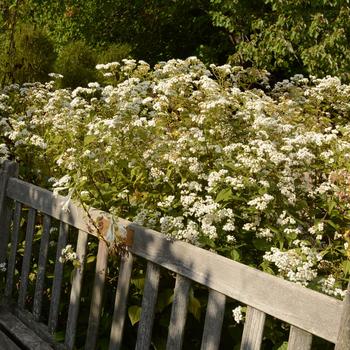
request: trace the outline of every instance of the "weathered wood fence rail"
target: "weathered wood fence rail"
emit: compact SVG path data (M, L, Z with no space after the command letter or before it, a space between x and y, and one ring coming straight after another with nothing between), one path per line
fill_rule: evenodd
M209 288L209 294L201 346L202 350L219 349L226 298L231 298L248 305L246 318L241 343L241 350L260 350L266 314L291 324L288 345L289 350L310 350L313 334L335 344L335 350L350 350L350 303L348 294L343 302L249 267L183 242L171 242L158 232L118 219L128 232L127 241L129 253L122 256L116 291L109 345L109 349L121 349L128 294L134 257L142 257L148 261L143 295L141 316L138 327L136 350L149 349L151 345L152 329L160 277L160 266L177 274L166 346L167 349L181 349L183 343L190 287L193 281ZM87 245L90 235L97 236L105 234L111 223L108 214L104 213L100 233L91 224L91 219L101 218L101 212L93 209L88 213L80 207L70 203L67 212L61 209L66 199L41 188L17 179L18 168L16 163L5 162L0 174L0 263L6 263L6 275L2 292L2 306L0 312L0 331L13 342L13 349L74 349L76 332ZM66 246L69 227L74 227L78 233L76 252L80 263L74 270L71 286L64 342L56 343L53 336L57 326L63 275L63 264L60 260L61 251ZM108 247L106 241L99 237L95 276L91 301L89 319L85 337L85 349L95 349L98 342L98 333L102 304L102 297L107 267ZM56 259L48 315L42 316L42 304L47 258L52 220L59 220L59 230ZM30 296L28 290L33 238L38 214L42 217L40 224L42 228L39 257L37 263L34 294ZM24 207L27 213L26 221L25 246L21 259L20 279L14 281L21 220ZM28 299L32 300L31 309L27 307ZM45 319L46 325L38 321Z

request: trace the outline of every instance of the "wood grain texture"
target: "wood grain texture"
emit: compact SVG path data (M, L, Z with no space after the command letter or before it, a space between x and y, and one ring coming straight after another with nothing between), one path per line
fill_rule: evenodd
M71 226L75 227L79 230L90 233L97 237L97 233L93 230L94 228L85 210L81 207L74 205L73 202L69 202L67 210L63 211L62 209L63 205L67 202L67 198L59 195L53 197L53 193L47 190L17 179L11 178L9 181L9 185L7 189L7 196L12 199L17 198L18 201L30 207L37 209L37 210ZM95 218L102 212L93 208L91 211L91 215Z
M132 271L133 261L133 257L131 253L129 253L126 255L121 257L120 273L119 275L118 282L115 299L114 308L113 318L110 337L109 350L119 350L121 349L123 333L126 311L130 282Z
M24 348L30 350L52 350L53 348L39 337L35 332L33 332L32 328L27 326L23 323L11 313L6 311L2 309L0 315L0 323L1 327L5 329L10 334L12 338L17 340L18 343L25 345L20 349ZM1 349L11 350L6 347L3 347L4 344L0 344Z
M76 252L78 261L79 261L79 267L74 268L72 283L70 298L66 330L65 339L65 343L66 347L70 350L74 348L78 315L79 313L80 299L83 277L85 261L87 244L88 240L88 233L79 230Z
M9 187L10 178L18 177L18 164L14 162L5 161L0 170L0 224L0 264L6 262L7 252L7 248L9 240L9 234L13 208L14 202L12 199L7 197L7 191Z
M0 325L0 343L3 349L10 350L22 350L18 346L8 335L3 332L1 328L1 323Z
M18 301L18 305L20 308L24 308L27 294L28 283L28 279L31 265L32 251L32 246L34 234L35 223L36 213L36 209L30 208L28 213L28 217L26 230L24 254L22 264L20 285Z
M97 337L101 314L104 288L107 269L108 248L106 244L102 239L99 242L94 283L91 301L89 319L88 328L86 337L85 350L94 350L96 346Z
M30 311L24 309L14 308L10 310L8 308L4 308L8 310L17 318L24 324L33 331L45 342L51 346L56 350L67 350L64 345L56 342L53 335L49 333L47 325L37 322ZM2 308L0 308L1 313Z
M16 201L15 207L13 227L11 238L11 250L8 262L7 271L6 285L5 290L5 297L9 297L12 295L14 280L15 267L16 261L16 257L18 245L19 233L22 205Z
M225 311L226 300L226 296L220 293L210 289L209 294L208 303L206 311L205 323L203 333L201 346L201 350L215 350L219 349L220 343L222 325Z
M186 243L177 241L172 242L158 232L140 227L136 225L131 225L135 233L133 246L130 248L133 253L217 291L244 304L252 306L264 312L288 323L294 325L331 342L336 342L340 321L339 315L342 309L342 302L330 297L277 277L265 273L258 270Z
M36 285L34 294L33 309L33 313L35 320L39 320L41 314L42 304L42 300L44 288L45 275L47 258L49 242L50 237L51 219L48 215L44 215L43 222L43 228L40 245L39 251L38 266L38 270L37 274Z
M339 329L336 343L335 350L346 350L350 349L350 281L348 284L347 291L346 295L342 303L343 308L342 311L340 325Z
M148 261L147 267L144 290L142 302L142 307L141 316L138 328L137 336L137 340L135 350L145 350L150 348L151 344L153 324L155 312L155 307L157 299L159 284L160 274L160 270L158 266Z
M118 219L121 224L132 229L135 233L133 244L131 248L132 253L184 276L241 302L256 308L275 317L334 343L336 342L340 325L339 315L342 310L342 302L333 298L308 289L233 261L183 242L171 242L158 232L132 224L126 220ZM86 232L91 231L91 225L84 210L70 203L69 213L63 212L61 208L66 199L60 196L54 198L51 192L39 188L16 179L10 179L7 194L11 198L16 199L26 204L33 205L36 209L72 225ZM292 306L290 300L294 301ZM269 293L264 292L269 289ZM235 281L234 285L231 281Z
M289 335L288 346L288 350L309 350L311 349L312 341L312 336L310 333L306 332L303 330L294 326L291 326Z
M184 337L185 326L187 317L187 313L189 298L189 294L191 283L189 279L180 275L177 275L174 293L174 297L171 314L169 326L166 350L178 350L182 349Z
M54 276L52 287L52 291L51 298L49 315L48 324L48 328L50 333L54 333L56 329L58 320L59 307L61 294L61 290L63 274L63 263L60 262L61 253L63 248L65 248L67 241L69 227L66 223L60 222L59 235L57 246L56 259L55 263Z
M252 307L248 306L247 309L246 318L244 326L241 344L240 350L260 350L263 334L265 320L266 314Z

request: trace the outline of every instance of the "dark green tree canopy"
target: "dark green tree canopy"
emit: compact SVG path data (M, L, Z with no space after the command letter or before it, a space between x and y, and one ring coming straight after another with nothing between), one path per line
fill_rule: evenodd
M211 0L212 6L211 14L214 24L227 32L233 45L230 61L236 64L251 65L267 69L278 75L285 77L297 73L304 73L318 76L331 75L338 75L344 80L350 80L350 3L346 0L287 0L283 1L267 0Z

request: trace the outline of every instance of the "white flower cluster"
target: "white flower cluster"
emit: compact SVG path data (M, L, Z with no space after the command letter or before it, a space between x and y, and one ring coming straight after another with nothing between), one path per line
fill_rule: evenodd
M320 282L321 286L323 292L329 295L337 297L344 298L347 292L347 290L343 290L340 288L338 288L334 285L336 284L336 280L331 273L326 279L322 279Z
M291 249L286 251L282 251L276 247L272 247L270 251L265 253L264 259L275 264L278 269L279 274L291 281L305 286L317 276L317 263L322 260L322 256L313 249L307 246L305 242L299 241L298 240L293 243L300 246L298 249Z
M242 321L243 321L242 307L240 306L237 307L232 310L232 315L234 319L234 321L238 324Z
M73 261L77 260L77 255L72 246L73 245L68 244L65 248L62 249L61 254L59 258L59 262L61 263L65 263L69 261Z
M258 260L264 258L276 266L281 276L305 285L320 273L322 278L326 273L317 267L318 254L328 250L327 259L338 261L345 242L342 228L349 227L350 193L348 166L350 158L350 127L348 119L350 87L331 77L320 79L297 76L277 84L268 93L257 89L246 90L240 83L244 77L250 78L248 70L228 65L208 67L194 56L184 60L175 59L158 63L152 68L144 61L128 60L97 65L108 85L93 82L75 89L54 89L52 82L44 84L11 85L0 90L0 159L15 158L24 162L30 157L33 170L41 182L51 176L53 192L68 195L64 208L68 211L70 198L75 196L91 206L105 208L113 213L158 230L170 237L184 240L230 255L233 248L254 251ZM268 74L260 71L258 78L268 85ZM241 254L243 262L250 263L251 254ZM293 245L294 239L303 239L304 245ZM341 235L335 243L335 231ZM333 243L338 249L328 249Z

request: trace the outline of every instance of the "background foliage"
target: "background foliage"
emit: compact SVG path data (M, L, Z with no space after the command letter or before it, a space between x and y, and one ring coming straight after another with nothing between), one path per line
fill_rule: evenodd
M66 73L62 60L71 62L67 50L79 51L83 49L79 43L74 49L74 43L84 42L87 47L94 50L98 60L113 48L119 47L117 58L131 57L145 60L151 64L173 58L183 58L193 55L208 63L223 63L228 60L233 64L263 68L271 72L275 81L291 76L297 73L310 74L320 77L330 74L339 76L344 82L349 80L350 57L349 53L350 31L349 17L350 9L348 0L318 1L305 0L289 1L257 0L247 2L243 0L181 0L177 1L165 0L129 1L109 0L105 1L81 0L1 0L0 24L2 39L2 84L15 81L20 78L29 81L46 79L45 75L54 69L48 57L42 62L38 59L49 51L55 51L49 57L58 56L61 63L54 65L57 73ZM23 43L22 28L29 23L32 27L28 34L46 41L46 52L38 45L31 46L29 52L37 63L34 68L27 63L18 69ZM91 54L85 62L80 60L78 69L76 58L72 58L72 66L76 67L76 77L81 76L80 86L91 78L90 61ZM79 84L72 81L72 86Z

